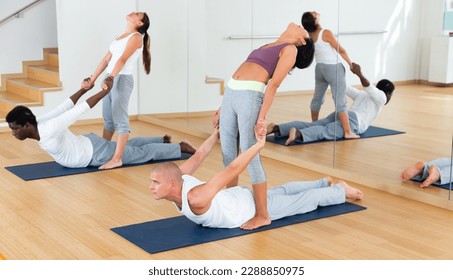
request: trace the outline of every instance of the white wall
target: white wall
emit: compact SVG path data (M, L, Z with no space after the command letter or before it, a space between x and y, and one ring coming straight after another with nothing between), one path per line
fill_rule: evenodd
M126 15L136 10L136 0L56 0L57 6L58 34L58 41L60 65L60 79L63 85L63 93L57 97L52 93L46 94L46 108L38 109L34 111L47 111L49 107L55 106L80 88L81 83L84 78L92 74L103 56L107 53L111 41L124 32L126 25ZM129 114L132 115L138 114L138 91L136 86L131 97L129 108ZM83 117L85 119L100 118L101 114L102 104L95 107ZM99 90L104 76L102 74L96 82L96 85L86 96Z
M41 58L41 48L58 46L60 53L60 68L63 93L46 93L46 108L32 108L39 113L50 109L74 92L80 85L81 80L92 72L106 52L111 41L125 30L125 15L134 10L147 12L151 20L150 30L152 62L150 75L145 75L140 63L137 78L129 109L130 114L164 113L211 110L219 106L221 99L217 85L204 84L205 75L227 80L252 49L272 41L260 39L252 40L230 40L227 36L240 35L279 35L286 27L289 22L299 23L302 12L315 10L321 13L322 25L334 31L346 32L357 31L388 30L386 34L374 35L340 36L339 41L346 49L353 60L361 64L369 79L374 81L383 77L398 81L419 79L428 80L430 37L441 35L443 0L426 1L422 0L283 0L279 1L267 0L112 0L44 0L41 4L25 13L23 18L13 20L0 26L0 36L14 42L0 46L0 74L6 69L19 69L23 60ZM304 70L296 70L282 85L280 90L302 90L314 88L314 66ZM84 118L101 118L101 106L97 106ZM36 29L46 30L44 37L49 36L46 42L40 40ZM32 22L22 25L23 21L33 18L32 14L46 9ZM350 83L359 84L358 80L349 73L347 78ZM51 33L56 33L55 24L58 20L58 36ZM0 0L2 5L9 5L10 1ZM57 20L53 15L56 9ZM99 89L99 80L95 89Z
M29 60L39 60L43 59L43 48L57 47L57 32L55 0L44 0L23 12L20 18L13 18L0 24L0 38L2 38L2 44L0 44L0 74L13 73L18 73L22 72L22 61ZM32 0L0 0L0 20L6 17L32 2Z

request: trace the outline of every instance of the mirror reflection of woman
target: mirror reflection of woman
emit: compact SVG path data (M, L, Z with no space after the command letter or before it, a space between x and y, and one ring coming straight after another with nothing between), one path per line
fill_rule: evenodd
M295 64L298 53L298 46L306 45L306 40L309 41L307 30L291 22L286 29L276 41L254 50L235 72L227 84L220 111L220 139L224 166L228 166L238 155L240 148L243 152L256 143L254 130L256 124L263 123L270 108L277 90L284 79L295 66L299 68L304 68ZM255 216L240 227L243 229L251 230L271 223L267 210L267 181L262 164L258 153L248 166L254 193L256 208ZM213 123L215 127L219 124L219 113L216 113ZM237 176L227 187L239 185Z
M315 76L315 92L310 106L312 121L317 121L319 118L319 112L324 101L327 88L330 85L336 109L338 119L340 120L344 133L344 138L359 138L359 136L353 133L351 130L347 112L347 102L345 94L346 86L345 69L342 63L338 61L338 54L346 61L352 70L352 63L345 49L339 44L331 30L321 28L320 22L320 14L314 11L312 12L305 12L302 17L302 24L309 34L315 45L315 57L316 61Z
M98 168L103 169L109 169L122 166L122 158L130 132L130 128L128 112L128 104L134 86L133 73L138 59L141 53L146 75L150 73L151 56L149 48L150 40L147 33L150 23L148 15L143 12L132 12L126 16L126 30L112 42L107 53L102 59L93 74L82 82L82 87L88 87L93 85L98 77L106 70L107 76L113 78L114 82L112 90L103 100L103 113L104 123L103 138L110 142L116 130L118 135L116 150L111 160ZM102 87L105 88L104 82Z

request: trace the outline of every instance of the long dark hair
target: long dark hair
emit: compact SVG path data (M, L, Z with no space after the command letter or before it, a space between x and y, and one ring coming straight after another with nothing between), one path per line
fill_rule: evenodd
M316 31L317 28L316 19L313 15L312 12L306 12L302 15L301 22L301 23L305 30L310 33Z
M143 38L143 49L142 51L143 65L145 69L145 73L148 74L150 73L151 56L150 49L150 38L147 32L148 29L150 25L150 21L148 15L145 13L143 13L143 17L141 21L142 21L143 25L139 27L137 31L141 34L144 35Z

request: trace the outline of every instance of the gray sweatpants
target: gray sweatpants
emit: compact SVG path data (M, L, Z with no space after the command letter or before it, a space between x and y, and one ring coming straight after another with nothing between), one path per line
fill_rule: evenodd
M343 187L338 184L328 187L328 182L326 178L315 181L311 181L291 182L269 190L267 196L268 210L271 220L276 220L288 216L305 213L315 210L319 206L325 206L343 203L345 202L345 192Z
M129 100L133 90L134 82L132 75L121 75L116 76L110 93L103 98L103 110L104 128L110 131L114 131L116 130L118 134L129 134L130 132L128 109Z
M163 143L163 137L137 137L129 140L126 145L122 158L123 164L130 164L143 163L151 160L174 159L182 157L181 156L180 144ZM93 155L89 166L100 166L111 159L116 149L116 142L108 141L92 133L83 135L89 138L93 146Z
M263 95L261 92L249 90L233 90L227 87L222 102L220 116L220 140L224 167L228 166L239 154L239 146L242 151L246 151L250 147L256 143L254 129L263 100ZM251 181L253 185L267 181L264 170L261 162L259 153L252 160L248 166L248 170L251 177Z
M288 123L278 124L280 133L276 133L275 136L280 137L284 137L289 135L289 130L293 127L300 131L303 137L303 142L308 142L326 139L330 140L337 139L344 137L344 132L339 119L335 120L335 112L324 118L317 121L311 122L293 121ZM358 121L356 113L348 110L349 124L350 122L351 131L356 134L359 134L358 127ZM299 138L296 142L300 142Z
M433 165L437 168L440 174L440 184L446 184L451 182L451 169L450 171L451 165L451 159L449 158L440 158L433 160L426 163L425 164L422 174L416 176L412 179L419 181L424 181L428 176L428 169Z
M345 69L342 63L335 64L331 64L317 63L315 69L315 92L313 97L311 103L310 107L312 111L319 112L323 103L324 103L326 91L329 85L330 85L332 93L332 97L334 101L336 112L343 112L347 111L347 102L345 93L346 87Z

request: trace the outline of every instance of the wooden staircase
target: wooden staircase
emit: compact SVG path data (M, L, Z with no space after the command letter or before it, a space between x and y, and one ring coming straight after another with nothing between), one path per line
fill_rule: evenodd
M17 105L29 106L43 106L44 92L58 91L62 90L59 75L59 71L58 48L45 48L43 51L43 60L31 61L23 61L23 72L15 74L1 74L0 99L0 122L4 122L6 114Z

